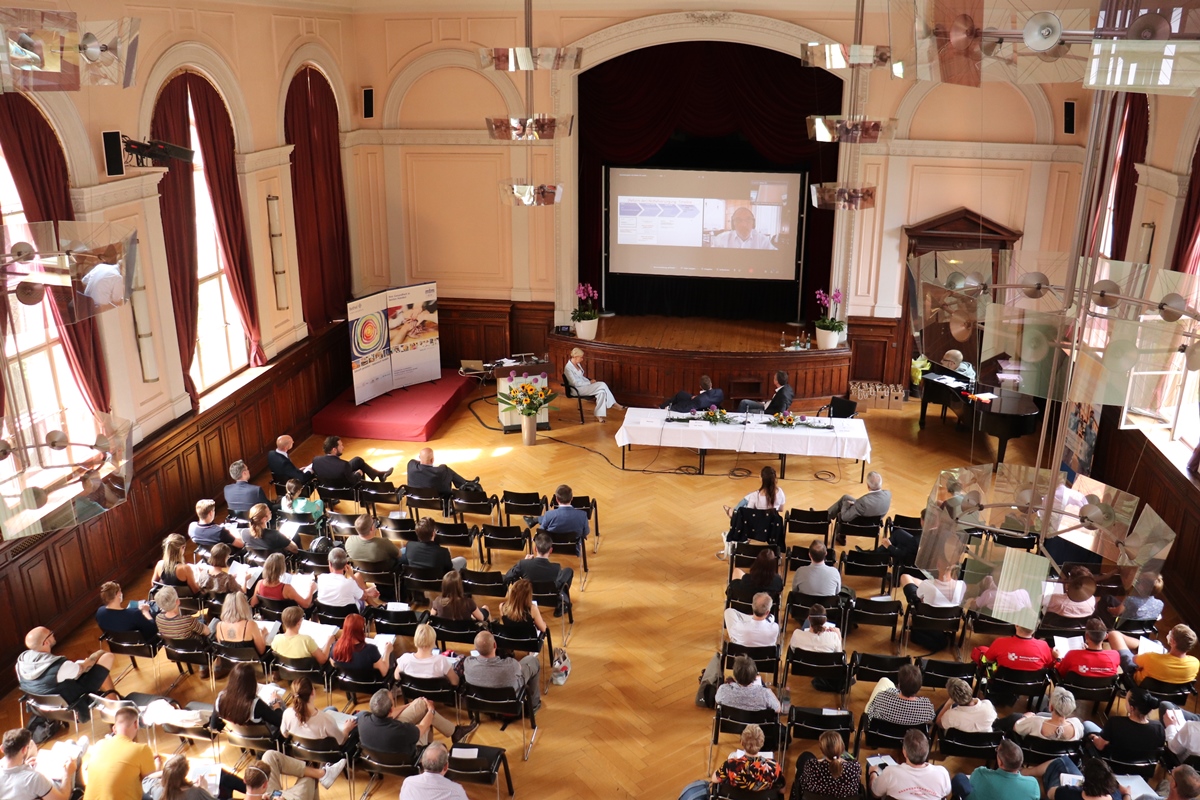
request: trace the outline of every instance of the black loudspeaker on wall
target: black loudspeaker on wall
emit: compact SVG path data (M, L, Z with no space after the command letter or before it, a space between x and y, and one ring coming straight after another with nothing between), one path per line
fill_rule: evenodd
M364 119L372 119L374 116L374 89L371 87L364 87L362 90L362 107Z
M1063 104L1063 133L1067 135L1073 135L1076 131L1076 100L1066 100Z
M102 131L102 138L106 175L110 177L123 176L125 173L122 137L120 131Z

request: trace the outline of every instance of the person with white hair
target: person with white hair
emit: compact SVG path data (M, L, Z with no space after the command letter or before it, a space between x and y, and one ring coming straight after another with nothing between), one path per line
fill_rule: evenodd
M449 752L441 742L435 742L425 749L420 760L422 773L406 778L401 785L400 800L466 800L467 796L462 786L445 777L448 770Z
M584 353L582 349L575 347L570 352L570 359L564 369L564 378L576 394L586 397L591 397L595 399L595 407L594 414L597 421L605 423L608 409L623 410L624 407L617 403L611 390L606 383L599 381L593 381L586 376L582 368Z
M1017 735L1059 741L1078 741L1084 734L1084 725L1079 719L1071 715L1075 712L1076 702L1073 694L1062 686L1053 688L1048 702L1049 716L1027 712L1015 721L1011 730Z
M868 492L857 499L848 493L827 509L831 519L849 523L862 518L882 518L890 511L891 491L883 489L883 480L880 472L872 471L866 477ZM839 536L838 544L845 544L845 536Z
M746 614L734 608L726 608L724 614L725 626L729 640L735 644L752 647L772 646L777 643L779 635L779 626L771 614L772 607L774 602L770 594L761 591L752 598L752 614Z
M991 701L975 697L969 684L960 678L948 678L946 685L948 700L939 713L935 723L944 731L957 730L967 733L990 732L997 714Z

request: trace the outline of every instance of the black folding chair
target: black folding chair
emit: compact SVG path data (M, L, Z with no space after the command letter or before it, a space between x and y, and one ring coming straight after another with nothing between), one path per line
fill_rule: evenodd
M354 760L357 767L367 772L369 779L362 795L363 798L369 798L378 785L383 782L384 775L405 778L420 774L421 770L418 761L421 752L402 754L387 753L361 747Z
M498 800L500 796L500 788L498 780L499 771L503 769L509 797L514 797L514 790L505 749L472 744L468 748L464 746L451 749L446 777L456 782L465 782L496 786ZM468 750L475 752L473 756L467 757Z
M910 730L919 730L929 739L931 724L917 725L900 725L869 716L864 712L860 717L854 745L854 757L858 757L862 743L865 741L868 747L874 749L901 750L905 734Z
M461 620L453 620L431 615L427 620L437 635L439 646L442 650L452 649L447 646L452 643L473 645L475 637L481 629L480 623L478 623L472 618Z
M353 566L366 582L373 583L379 592L381 602L393 602L400 599L400 585L399 562L385 561L368 562L351 559Z
M893 567L892 560L890 554L871 551L859 551L851 549L845 549L840 553L838 566L844 576L866 576L880 579L880 595L889 594Z
M347 758L346 774L349 785L349 796L354 799L354 760L347 757L346 748L338 743L333 737L313 739L294 734L284 741L283 752L290 757L298 759L315 768L319 768L325 764L336 762L343 758Z
M465 516L468 514L486 517L489 523L495 523L499 521L499 500L496 494L488 495L485 491L460 488L454 491L451 502L455 520L460 523L465 523Z
M705 774L711 774L712 768L713 752L722 734L732 734L740 736L747 725L758 724L764 733L764 743L761 749L770 752L785 752L787 745L787 729L779 720L778 712L771 709L752 711L717 704L713 724L712 734L707 755Z
M593 553L598 552L600 544L600 529L598 509L598 501L587 495L573 495L571 507L585 511L590 524L591 533L594 537L593 542ZM550 495L550 508L559 506L556 496Z
M849 681L849 666L844 652L829 653L825 652L816 652L789 648L786 656L782 686L786 686L791 675L799 675L821 680L831 689L824 689L838 695L838 709L845 705L845 697Z
M786 532L817 537L823 542L828 541L830 518L827 510L804 509L790 508L785 519ZM803 545L804 549L807 549L807 545Z
M385 607L373 608L372 617L376 634L388 634L410 638L414 638L417 627L428 619L427 612L419 612L410 608L406 610L402 609L390 610Z
M549 507L546 496L533 492L518 492L505 490L501 497L501 503L504 515L504 526L511 526L511 515L517 515L520 519L526 516L541 517Z
M163 693L169 696L174 689L187 675L192 673L194 666L203 667L209 671L210 690L215 691L211 668L213 664L211 642L206 638L195 637L184 639L173 639L162 636L163 648L169 661L176 663L180 675ZM188 669L184 671L185 664Z
M140 657L148 659L155 671L155 688L158 680L156 657L163 643L157 634L149 636L137 631L128 632L105 632L101 635L100 639L114 655L124 655L130 658L130 666L112 679L115 686L131 669L139 669L136 659Z
M788 713L788 730L791 739L817 741L825 731L835 731L842 736L845 749L849 751L851 734L855 731L853 713L849 710L839 710L835 713L829 713L829 709L819 708L808 708L792 706Z
M401 673L398 683L403 697L407 704L418 698L424 698L429 702L452 706L455 710L456 723L458 722L460 709L460 695L457 687L451 684L446 677L428 678L420 678Z
M891 628L891 641L895 641L897 627L901 614L901 603L897 600L880 600L858 597L851 602L849 612L851 626L856 625L864 625Z
M525 553L530 552L531 537L528 530L515 526L496 526L484 524L481 528L477 539L480 561L490 567L492 563L492 550L504 550ZM486 550L486 559L483 557Z
M481 714L496 715L508 720L520 719L522 731L522 746L523 760L527 760L536 741L538 731L533 699L528 697L524 685L518 689L511 687L490 688L464 683L463 702L472 720L478 721ZM527 731L527 718L531 736ZM502 729L507 726L508 722L504 722Z
M435 568L418 567L407 565L402 568L402 584L404 594L410 603L425 605L428 601L425 594L430 593L440 594L444 573Z
M835 520L831 534L831 538L826 542L827 546L832 549L835 543L839 546L845 546L848 537L867 538L871 540L871 551L878 547L880 534L882 529L882 517L861 517L852 522L844 522L840 518Z
M760 675L770 675L773 687L779 685L781 646L778 644L770 646L755 647L740 645L727 641L722 643L722 671L731 669L735 658L739 655L744 655L753 660Z
M322 624L333 625L340 627L344 624L345 618L350 615L359 613L358 605L354 604L339 606L327 605L315 600L313 605L314 615L317 621Z
M343 712L347 712L358 704L358 699L360 695L368 698L380 689L390 688L390 677L381 676L379 672L373 668L369 668L361 670L352 670L342 666L334 665L335 669L330 684L331 690L342 690L346 695L348 703L342 708Z
M959 606L939 607L921 602L907 606L901 631L901 652L906 652L913 631L924 631L943 635L950 647L956 641L962 619L962 610Z
M504 598L507 594L507 587L504 581L503 573L499 571L477 571L464 568L460 573L465 594L473 598L491 597L496 598ZM481 605L477 599L477 605Z
M410 487L405 486L405 502L414 520L420 520L420 509L440 512L442 516L448 518L452 516L449 506L449 499L441 496L431 489Z
M570 383L565 372L562 375L563 397L569 399L577 399L580 420L580 424L585 424L583 404L584 395L579 394L577 390ZM585 396L590 400L594 402L596 398L592 396Z
M1047 691L1049 681L1047 671L1043 670L1029 671L1022 671L1007 669L1000 667L991 675L980 680L987 698L992 699L999 705L1010 705L1009 698L1028 698L1028 710L1037 711Z
M884 676L895 683L901 666L912 663L911 657L904 655L888 655L868 653L862 653L855 651L851 658L850 677L847 690L861 679L868 682L876 683Z
M927 658L919 658L916 663L921 670L922 678L922 686L937 689L944 689L949 678L958 678L973 686L975 681L977 665L970 661L964 662L950 661Z
M983 760L986 766L992 767L996 759L996 749L1005 737L1003 731L965 732L955 728L943 731L935 730L934 736L939 748L940 755Z

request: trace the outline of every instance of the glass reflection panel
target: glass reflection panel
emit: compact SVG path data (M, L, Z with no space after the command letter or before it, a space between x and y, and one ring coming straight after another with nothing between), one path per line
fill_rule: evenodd
M1084 86L1088 88L1182 96L1192 95L1200 86L1200 42L1192 40L1154 40L1124 39L1120 40L1093 40L1085 75Z
M861 210L875 208L876 186L863 186L859 187L836 183L813 184L810 188L812 204L816 208L830 210Z

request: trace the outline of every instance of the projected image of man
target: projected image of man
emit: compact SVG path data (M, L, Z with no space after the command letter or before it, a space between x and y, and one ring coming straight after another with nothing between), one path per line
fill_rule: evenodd
M719 234L712 239L713 248L747 249L764 250L776 250L769 237L765 234L755 229L756 220L754 215L747 207L738 207L733 213L731 217L732 230Z

